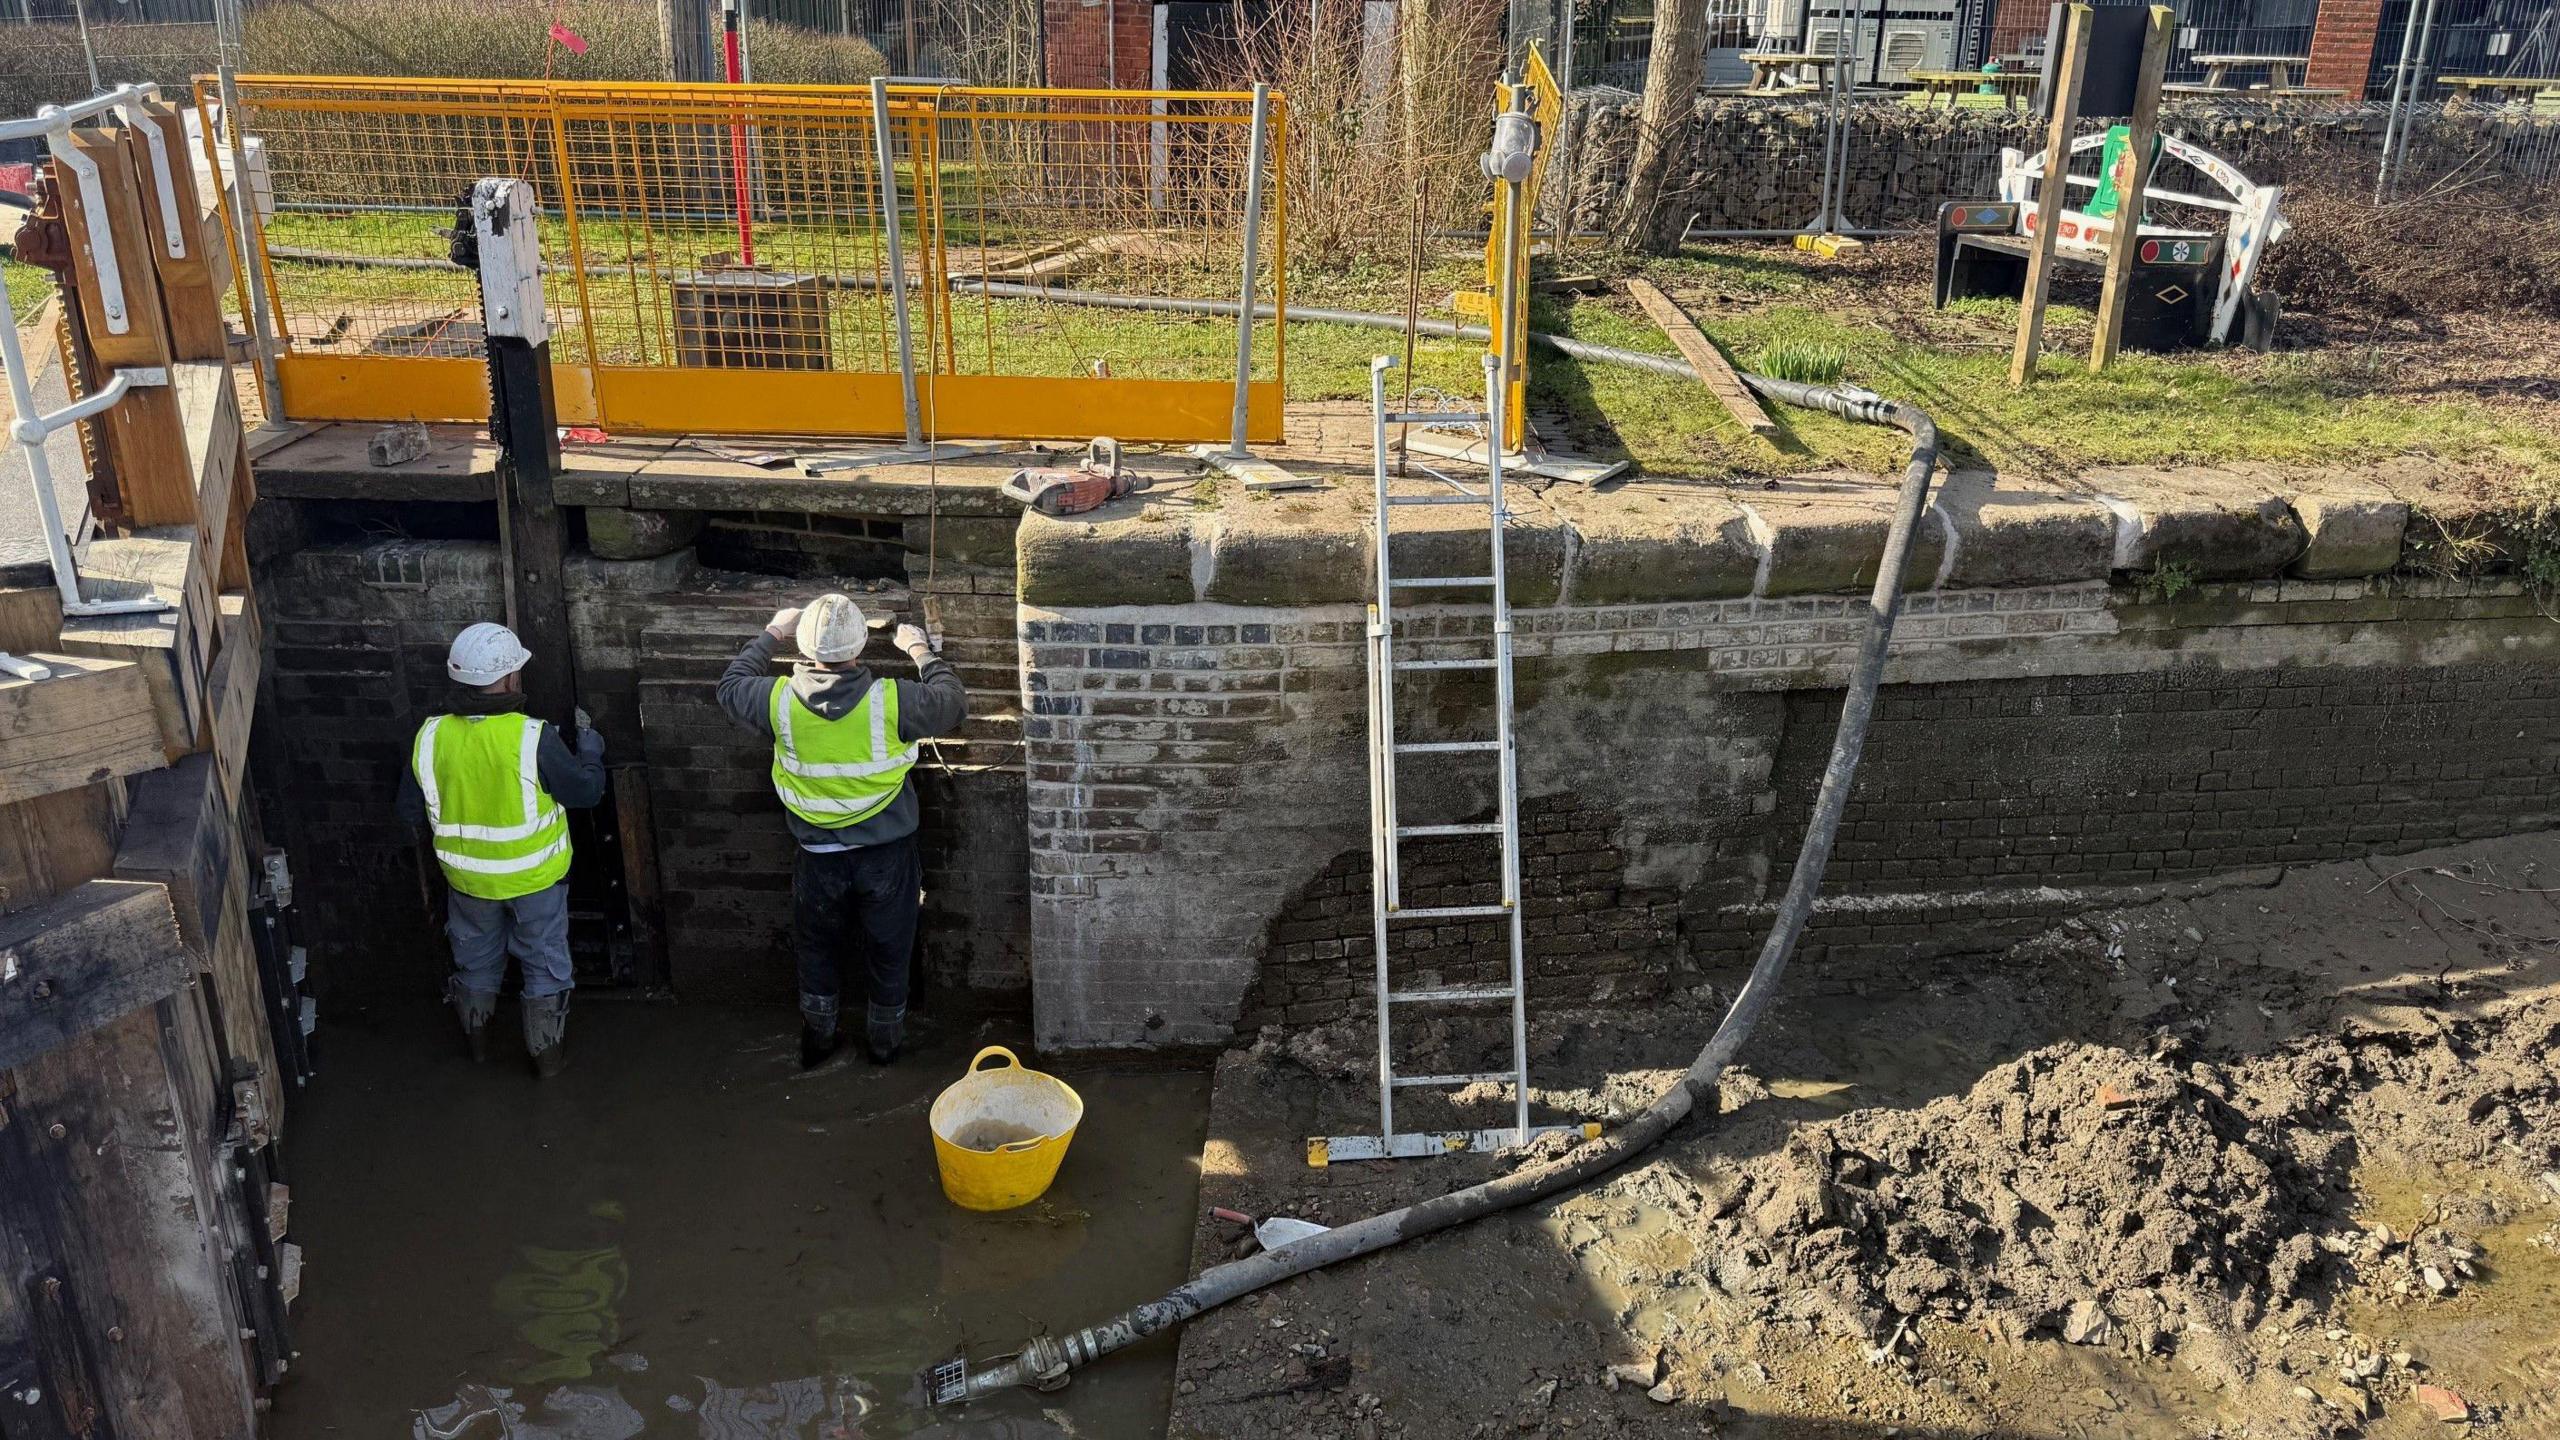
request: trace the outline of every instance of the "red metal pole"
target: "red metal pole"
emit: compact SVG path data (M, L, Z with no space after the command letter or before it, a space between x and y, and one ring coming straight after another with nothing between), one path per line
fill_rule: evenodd
M739 259L742 266L751 268L756 264L754 247L745 125L742 112L731 124L731 151L734 197L739 239ZM725 79L731 86L743 83L740 28L740 0L723 0L723 44Z

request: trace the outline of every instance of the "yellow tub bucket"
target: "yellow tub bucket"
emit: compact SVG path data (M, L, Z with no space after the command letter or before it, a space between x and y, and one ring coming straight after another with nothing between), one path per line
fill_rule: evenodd
M986 1046L972 1060L968 1074L941 1092L928 1114L943 1188L951 1202L971 1210L994 1211L1019 1207L1039 1197L1052 1183L1083 1114L1083 1101L1070 1086L1053 1076L1023 1067L1013 1052L1002 1046ZM981 1068L992 1056L1002 1059L999 1067Z

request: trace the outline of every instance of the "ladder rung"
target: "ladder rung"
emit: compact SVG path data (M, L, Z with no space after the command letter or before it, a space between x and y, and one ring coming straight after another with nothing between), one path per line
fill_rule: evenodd
M1491 987L1455 987L1398 992L1390 992L1388 1000L1399 1003L1420 1002L1453 1002L1511 998L1515 992L1506 986Z
M1473 822L1471 823L1401 826L1395 832L1400 838L1475 835L1500 833L1502 827L1499 822Z
M1436 1087L1453 1087L1485 1082L1515 1083L1519 1078L1516 1072L1504 1071L1392 1077L1392 1084L1399 1088L1427 1086Z
M1488 586L1494 583L1494 577L1488 576L1459 576L1394 578L1389 581L1392 588L1454 588L1474 586Z
M1489 424L1491 416L1480 412L1391 412L1384 415L1385 423L1401 425L1408 424Z
M1439 494L1412 496L1388 496L1385 501L1389 506L1472 505L1482 505L1490 502L1490 494L1467 492L1454 494Z
M1494 668L1498 662L1494 657L1482 658L1399 660L1393 662L1393 668L1399 670L1436 670L1487 669Z
M1509 915L1509 907L1498 905L1468 905L1390 909L1386 917L1391 920L1469 918L1483 918Z
M1392 748L1398 753L1448 753L1499 750L1501 743L1498 739L1485 740L1424 742L1399 742Z

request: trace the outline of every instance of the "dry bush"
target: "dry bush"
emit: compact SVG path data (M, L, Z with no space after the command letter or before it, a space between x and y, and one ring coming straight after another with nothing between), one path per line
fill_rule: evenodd
M2368 178L2347 173L2336 179L2296 180L2282 199L2293 233L2266 253L2259 283L2286 297L2287 307L2396 316L2515 312L2560 316L2560 205L2535 201L2532 192L2482 181L2453 182L2376 207Z
M1249 79L1269 82L1288 95L1288 213L1292 264L1328 268L1365 260L1403 262L1427 180L1428 211L1419 217L1425 230L1481 229L1488 186L1475 165L1490 136L1497 79L1502 65L1500 0L1409 0L1397 6L1398 38L1392 58L1363 44L1360 0L1316 0L1312 6L1285 4L1237 13L1241 70Z
M564 0L558 18L589 44L586 55L576 55L548 40L550 11L492 0L320 0L333 26L298 4L273 4L251 7L246 26L244 68L250 72L495 78L654 79L661 75L656 8L646 0ZM861 84L887 69L879 52L864 40L751 21L748 42L759 83Z

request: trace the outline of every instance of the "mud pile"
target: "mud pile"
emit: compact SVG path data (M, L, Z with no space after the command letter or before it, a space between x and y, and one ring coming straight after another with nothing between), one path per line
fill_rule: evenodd
M1703 1216L1714 1284L1774 1317L1824 1320L1874 1342L1886 1338L1899 1316L1987 1319L2021 1335L2044 1330L2094 1340L2115 1329L2142 1349L2190 1321L2242 1327L2302 1297L2323 1253L2318 1240L2345 1189L2353 1157L2350 1141L2307 1122L2336 1092L2297 1084L2249 1104L2219 1069L2141 1058L2113 1048L2049 1046L1993 1070L1969 1091L1913 1110L1866 1111L1798 1132L1710 1195Z

